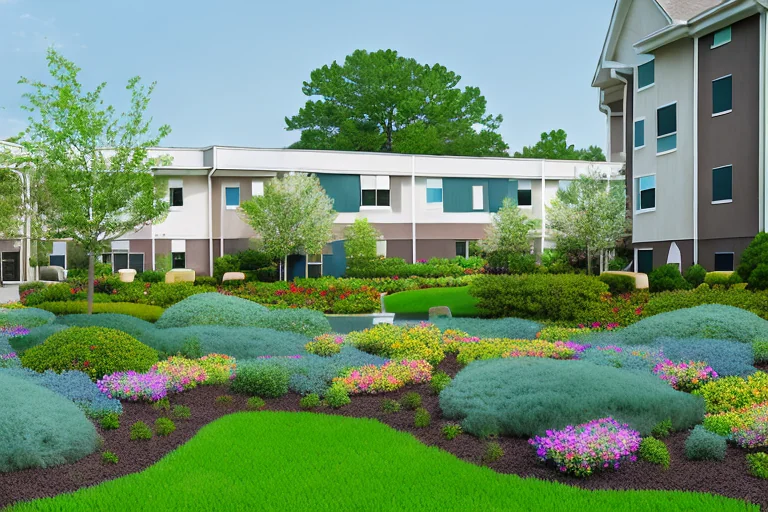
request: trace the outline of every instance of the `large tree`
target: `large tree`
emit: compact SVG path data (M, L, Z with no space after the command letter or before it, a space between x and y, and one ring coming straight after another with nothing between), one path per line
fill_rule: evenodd
M548 208L546 216L548 227L556 232L556 241L559 249L566 251L576 248L587 252L587 271L591 274L591 259L596 253L613 249L618 241L629 232L630 226L626 216L625 188L623 181L610 181L597 170L592 170L586 175L582 175L565 190L560 189Z
M323 247L333 239L332 227L337 214L333 209L333 201L328 197L316 176L302 173L291 173L280 178L276 178L266 182L263 196L255 196L241 204L241 209L247 222L262 239L265 252L274 258L280 260L284 267L283 278L287 280L287 256L294 254L321 254Z
M370 53L364 50L357 50L340 65L335 61L311 72L309 82L304 82L302 92L310 98L298 114L286 119L287 130L301 130L301 139L292 148L476 156L507 156L508 147L498 132L503 117L486 114L486 100L477 87L458 88L461 76L438 64L432 66L420 64L413 59L400 56L394 50L381 50Z
M23 78L18 82L32 89L22 96L27 102L21 107L30 112L29 125L19 142L25 151L19 158L33 166L36 174L36 183L45 196L44 221L47 237L70 238L88 254L88 312L92 313L93 293L94 258L106 248L111 241L164 216L169 204L163 200L165 192L152 173L148 149L156 145L171 131L167 125L160 126L156 134L151 134L151 120L144 117L155 83L145 88L138 77L130 79L126 87L130 95L128 111L119 115L113 106L105 106L101 95L107 84L101 83L92 91L84 91L78 79L80 69L53 49L48 49L47 58L51 84Z
M605 161L606 159L601 148L594 146L590 146L584 149L575 149L574 145L569 145L567 141L567 134L564 130L560 129L549 132L542 133L540 141L532 146L524 146L520 152L515 152L514 158L530 158L541 159L564 160Z

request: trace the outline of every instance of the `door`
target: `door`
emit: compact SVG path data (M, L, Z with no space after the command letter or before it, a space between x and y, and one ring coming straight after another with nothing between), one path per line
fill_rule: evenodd
M637 272L649 274L653 269L653 249L639 249L636 251L637 257L637 263L636 261Z
M5 252L0 254L0 259L2 259L2 274L4 282L11 281L20 281L21 276L20 273L20 252Z

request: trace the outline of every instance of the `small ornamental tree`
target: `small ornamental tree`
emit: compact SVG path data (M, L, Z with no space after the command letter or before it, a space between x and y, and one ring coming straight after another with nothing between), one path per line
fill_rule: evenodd
M145 88L138 77L130 79L126 87L130 94L129 111L118 115L113 106L103 106L102 92L107 84L103 83L90 92L83 91L78 79L79 68L52 49L48 49L47 58L52 85L23 78L19 81L33 90L23 95L27 103L21 107L30 112L29 125L19 143L25 152L18 160L32 165L37 175L36 185L45 192L44 222L49 238L70 238L88 253L88 312L92 313L93 295L94 258L114 240L148 223L162 218L168 210L168 203L163 200L164 190L159 187L151 170L152 161L148 158L148 149L157 145L171 131L167 125L160 126L156 135L150 135L150 120L143 119L155 84Z
M333 238L332 227L337 214L333 209L333 200L328 197L316 176L303 173L293 173L268 181L265 186L264 195L256 196L241 204L241 209L247 222L263 240L265 252L285 266L284 277L287 281L287 259L289 255L303 253L308 255L321 253L323 248Z
M347 258L354 259L371 259L377 257L377 240L381 237L381 233L373 226L368 221L366 217L361 219L356 219L353 224L347 227L344 232L345 240L345 253Z
M480 248L493 258L493 254L502 255L505 259L512 255L527 255L531 253L531 242L528 234L539 227L539 221L530 218L509 198L505 198L500 209L492 218L492 222L486 229L484 239L479 241Z

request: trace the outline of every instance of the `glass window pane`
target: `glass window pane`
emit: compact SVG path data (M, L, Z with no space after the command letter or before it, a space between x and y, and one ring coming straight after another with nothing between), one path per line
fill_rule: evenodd
M640 273L650 273L653 269L653 250L637 250L637 257L638 258L637 265L637 271Z
M362 206L376 206L376 190L362 190Z
M713 81L712 88L713 86L713 114L725 112L732 110L732 77L727 77Z
M676 119L676 104L672 104L664 107L657 110L657 136L662 136L677 132Z
M427 203L440 203L444 200L442 198L443 196L443 190L440 188L427 188Z
M170 206L183 206L183 188L170 188Z
M49 265L52 266L58 266L64 268L65 266L65 256L63 255L50 255L49 258Z
M645 145L644 136L645 135L644 130L644 120L640 120L635 122L634 127L635 131L634 136L634 147L639 148Z
M185 253L172 253L172 269L185 269Z
M558 185L560 190L564 191L568 190L572 182L572 180L559 180Z
M661 153L672 150L676 149L676 134L668 135L668 136L657 139L657 153Z
M714 33L713 38L713 42L712 46L714 47L722 45L727 43L731 41L731 27L729 26Z
M650 85L654 83L655 67L655 62L656 61L652 60L647 63L639 66L638 69L638 89L641 89Z
M116 272L119 270L128 268L128 254L124 253L116 253L113 257L114 264L113 265L113 271Z
M466 241L457 241L456 244L456 255L458 256L465 257L467 253L467 251L466 253L467 245Z
M715 169L713 169L712 179L713 193L712 200L717 201L732 200L732 166Z
M226 206L239 206L240 202L240 191L239 187L227 187L225 191L226 197Z
M532 202L531 189L524 190L518 189L518 206L531 206Z
M734 253L715 253L715 271L734 271Z
M646 209L655 208L655 189L650 189L648 190L644 190L640 192L640 210Z
M313 254L307 256L307 260L310 264L314 263L318 264L322 262L322 254Z
M312 278L318 278L322 276L322 266L318 264L309 264L307 270L307 277Z
M144 271L144 254L130 254L129 259L129 263L128 268L134 269L138 274Z
M639 189L644 190L655 188L655 175L651 175L649 176L639 177Z
M390 190L377 190L377 206L390 206Z

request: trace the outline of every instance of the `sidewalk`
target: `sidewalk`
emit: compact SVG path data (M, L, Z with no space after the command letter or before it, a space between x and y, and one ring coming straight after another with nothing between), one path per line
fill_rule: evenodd
M19 300L19 285L5 285L4 287L0 287L0 305L10 302L14 302Z

